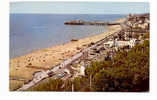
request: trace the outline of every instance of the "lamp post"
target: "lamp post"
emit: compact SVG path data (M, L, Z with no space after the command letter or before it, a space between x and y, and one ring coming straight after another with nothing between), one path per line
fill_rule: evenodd
M72 92L74 92L74 85L72 80Z
M92 74L90 74L90 90L92 86Z

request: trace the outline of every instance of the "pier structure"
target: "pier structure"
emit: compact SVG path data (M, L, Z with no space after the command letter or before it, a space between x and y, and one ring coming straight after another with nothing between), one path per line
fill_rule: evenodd
M78 20L74 20L72 21L64 22L65 25L120 25L120 23L114 22L110 22L96 21L86 21Z

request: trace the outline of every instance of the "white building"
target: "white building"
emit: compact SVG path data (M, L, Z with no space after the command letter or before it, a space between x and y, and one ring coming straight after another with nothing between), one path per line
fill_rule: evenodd
M103 44L108 47L113 47L114 43L115 42L110 40L105 43Z
M131 48L135 46L136 42L136 39L132 39L129 41L117 41L117 38L116 40L105 42L107 43L104 43L105 46L114 47L119 47L130 46Z

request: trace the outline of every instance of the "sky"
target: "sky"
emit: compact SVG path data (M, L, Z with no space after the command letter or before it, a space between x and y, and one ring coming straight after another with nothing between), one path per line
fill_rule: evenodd
M10 0L12 1L10 4L10 13L30 13L51 14L51 13L54 14L121 14L138 13L148 13L149 11L149 3L147 2L64 2L54 2L46 1L48 2L38 1L32 1L32 2L25 0ZM16 1L24 1L22 2L14 2Z

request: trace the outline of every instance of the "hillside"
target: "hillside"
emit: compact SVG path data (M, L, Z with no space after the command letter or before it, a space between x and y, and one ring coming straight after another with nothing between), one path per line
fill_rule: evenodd
M64 81L59 79L55 80L51 79L50 78L33 87L28 90L39 91L72 91L72 86L74 91L122 91L122 92L126 91L130 92L134 91L138 92L149 91L149 40L145 40L142 44L139 44L134 47L127 52L123 50L118 51L114 57L110 60L105 61L105 60L100 61L91 63L91 66L87 66L85 70L85 76L81 77L77 77L72 80L74 81L68 80ZM148 34L146 34L147 36L143 36L145 37L149 37L148 36Z

